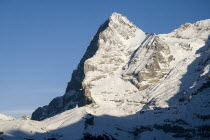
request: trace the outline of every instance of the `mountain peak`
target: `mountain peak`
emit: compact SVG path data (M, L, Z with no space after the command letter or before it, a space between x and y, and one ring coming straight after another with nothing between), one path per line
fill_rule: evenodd
M115 13L111 13L113 14L109 17L111 18L115 18L124 17L119 13L113 12Z
M120 65L124 65L129 57L130 53L132 53L142 42L146 38L146 34L131 22L125 17L117 13L113 13L100 27L88 47L86 52L78 65L77 69L73 72L71 80L68 84L65 95L52 100L49 105L37 109L32 115L32 119L37 120L42 120L60 113L68 109L72 109L78 105L79 107L84 106L93 102L97 102L97 99L92 97L92 90L90 85L96 80L91 79L94 78L99 79L107 77L111 74L121 69ZM89 74L93 74L94 76L89 78Z
M113 24L111 23L120 24L127 24L131 26L133 26L133 23L130 21L124 16L118 13L115 12L113 13L112 14L109 18L109 23L110 23Z
M210 19L206 19L206 20L197 21L196 23L186 23L182 25L177 29L176 29L172 32L167 35L168 36L184 39L189 39L191 38L204 40L204 41L208 39L208 37L210 29L209 26L210 28Z

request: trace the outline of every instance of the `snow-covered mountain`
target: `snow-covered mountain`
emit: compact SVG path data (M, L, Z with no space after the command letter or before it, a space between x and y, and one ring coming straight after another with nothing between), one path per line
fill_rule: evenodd
M63 96L55 98L46 106L38 108L32 115L32 120L17 119L12 121L0 121L0 129L3 133L0 138L9 139L29 139L40 140L44 139L73 140L79 139L83 140L88 139L102 139L106 140L113 139L123 140L134 139L148 140L199 139L210 139L210 19L199 21L193 24L187 23L170 33L157 35L153 33L149 34L144 32L137 27L125 17L117 13L113 13L105 23L101 25L86 51L77 68L72 74L72 78L67 87L66 92Z

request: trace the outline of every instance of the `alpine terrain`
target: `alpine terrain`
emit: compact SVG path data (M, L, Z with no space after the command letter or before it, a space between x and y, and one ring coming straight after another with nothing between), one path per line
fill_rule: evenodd
M117 13L113 13L99 28L78 65L77 69L73 71L72 77L67 87L64 95L53 99L47 106L40 107L33 112L31 119L25 116L21 118L16 119L0 114L0 140L105 140L206 140L210 139L210 19L199 21L195 23L185 23L170 33L166 34L145 33L131 22L125 17Z

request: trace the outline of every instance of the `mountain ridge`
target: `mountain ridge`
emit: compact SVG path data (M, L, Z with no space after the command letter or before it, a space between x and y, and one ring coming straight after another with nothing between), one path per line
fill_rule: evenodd
M95 80L100 84L100 79L105 79L111 75L114 76L107 80L107 82L112 81L112 80L116 83L124 84L135 92L147 89L159 81L173 68L175 64L183 59L183 56L179 55L171 54L171 52L176 52L179 54L184 51L192 49L196 50L198 45L205 41L204 36L207 36L209 30L208 25L210 20L205 20L199 21L193 24L187 23L182 25L177 29L168 34L155 35L154 33L150 34L146 34L139 29L125 17L117 13L113 13L105 23L101 25L86 51L77 68L72 74L72 78L67 87L64 96L53 99L49 105L42 108L38 108L32 115L32 119L38 120L42 120L46 118L60 113L66 110L74 108L77 104L79 107L93 103L97 106L101 104L102 100L106 100L108 97L98 100L98 96L95 96L94 92L107 93L112 93L114 88L116 92L122 87L112 87L113 88L110 92L105 89L101 90L91 88ZM146 99L147 94L136 98L140 99L133 102L150 102L150 97ZM121 102L121 100L125 100L129 101L131 97L123 99L108 99L116 102ZM174 47L168 47L176 44L180 49L180 50ZM120 93L124 92L124 96L127 96L126 89ZM111 88L110 84L105 88ZM184 43L188 41L192 41L189 43ZM109 61L109 64L108 64L104 61ZM111 74L114 73L119 72L119 74ZM185 38L188 34L189 38ZM141 38L138 42L137 38ZM169 37L169 42L166 41ZM174 41L171 42L171 37ZM126 82L123 81L130 81L130 83ZM42 118L37 117L42 115ZM140 108L134 110L138 111ZM100 88L103 85L99 85ZM127 109L123 108L121 109L125 110ZM181 43L178 41L181 40ZM94 99L91 97L94 96ZM122 71L120 67L122 67Z

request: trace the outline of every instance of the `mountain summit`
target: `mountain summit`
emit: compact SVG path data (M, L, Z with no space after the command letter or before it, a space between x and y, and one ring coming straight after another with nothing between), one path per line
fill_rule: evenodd
M93 39L87 49L76 70L74 70L72 76L71 80L68 84L65 95L54 99L50 102L48 106L41 107L36 110L32 115L32 119L37 120L42 120L60 113L66 110L74 108L77 104L80 107L94 102L95 104L96 100L92 98L93 94L91 94L91 83L98 79L103 79L108 76L113 72L120 68L121 65L125 64L129 56L141 43L146 37L145 33L139 29L131 22L125 17L117 13L113 13L105 23L101 25ZM94 75L87 79L91 73Z
M209 139L210 137L210 78L210 19L199 21L195 23L186 23L175 30L168 34L164 34L146 33L137 27L125 17L117 13L113 13L99 28L78 65L76 70L74 70L70 81L63 96L55 98L46 106L38 108L32 115L32 120L26 120L0 121L0 129L6 134L3 138L7 137L29 139L49 139L66 140L70 139L75 140L97 139L104 140L126 140L130 139L153 140L174 140L178 139L183 140Z

